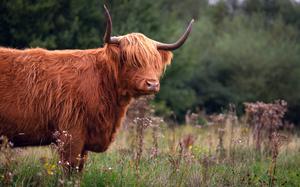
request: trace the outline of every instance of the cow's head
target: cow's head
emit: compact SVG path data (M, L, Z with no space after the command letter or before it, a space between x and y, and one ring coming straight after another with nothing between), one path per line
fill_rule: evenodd
M191 30L191 27L194 20L191 21L186 30L179 40L172 44L167 44L156 41L148 38L142 34L138 33L133 33L122 36L114 37L111 36L112 27L112 23L110 13L104 5L106 15L107 23L106 32L104 38L105 43L111 46L117 47L119 63L118 67L119 67L118 75L121 82L120 84L122 88L121 89L128 94L135 97L143 95L153 94L158 92L160 88L159 80L167 65L171 63L172 56L173 56L171 51L176 49L180 47L186 40Z

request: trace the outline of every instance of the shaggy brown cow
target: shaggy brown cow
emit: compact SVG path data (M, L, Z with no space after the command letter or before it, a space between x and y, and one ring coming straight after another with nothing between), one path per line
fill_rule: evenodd
M172 56L170 50L174 50L182 45L191 31L192 20L183 36L174 44L166 44L154 41L139 33L134 33L117 37L111 37L112 24L109 13L105 6L107 22L106 34L104 38L105 44L103 48L83 50L59 50L49 51L41 48L21 50L5 48L0 48L0 136L5 136L12 142L15 147L48 145L53 142L59 142L63 147L60 153L61 160L68 166L82 168L88 151L101 152L105 151L113 140L117 130L120 126L123 117L131 100L142 95L153 94L159 91L159 79L166 65L170 64Z

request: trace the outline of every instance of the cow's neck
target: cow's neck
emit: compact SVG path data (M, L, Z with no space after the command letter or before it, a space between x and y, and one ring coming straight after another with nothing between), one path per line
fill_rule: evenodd
M127 95L123 95L119 97L117 110L118 112L117 116L116 121L112 130L111 136L111 140L113 141L118 130L120 128L124 118L126 115L126 113L132 99L132 97Z
M117 131L120 127L129 105L132 97L127 94L122 93L119 88L117 74L118 76L118 63L111 59L108 62L106 56L108 52L104 50L100 50L100 53L98 57L98 64L94 72L98 72L96 76L98 77L97 85L91 86L97 88L98 88L98 102L94 103L91 103L91 105L95 104L96 106L92 113L97 115L93 117L93 120L91 124L91 131L89 131L90 137L90 143L93 147L93 145L102 144L99 146L107 146L105 144L110 144L114 139L115 135ZM100 133L102 135L99 137ZM101 132L105 132L104 134ZM105 54L101 53L104 52Z

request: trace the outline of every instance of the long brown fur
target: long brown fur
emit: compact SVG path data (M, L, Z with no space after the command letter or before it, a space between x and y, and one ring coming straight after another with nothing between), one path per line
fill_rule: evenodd
M56 132L68 132L71 137L70 141L65 141L64 150L60 155L62 160L70 163L72 167L78 166L82 168L84 159L78 164L78 155L84 158L88 151L101 152L105 151L113 140L132 98L147 94L149 94L141 89L146 79L159 79L165 68L171 61L172 53L167 51L158 51L152 40L139 33L134 33L123 36L119 45L106 44L103 48L84 50L58 50L50 51L40 48L20 50L7 48L0 48L0 136L4 135L12 141L15 147L24 146L30 146L47 145L60 139L64 141L63 133L58 137L52 136Z

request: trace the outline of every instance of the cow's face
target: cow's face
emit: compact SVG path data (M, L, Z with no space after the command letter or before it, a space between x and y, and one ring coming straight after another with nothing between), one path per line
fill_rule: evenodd
M119 46L120 50L120 78L122 89L127 91L131 96L137 96L144 95L153 94L158 92L160 88L160 84L159 80L165 69L168 64L170 64L172 57L172 53L168 51L158 50L155 43L150 39L141 34L137 33L133 33L121 37Z
M128 94L135 97L136 96L151 94L159 92L160 86L159 80L165 68L170 62L173 54L169 51L175 50L182 46L188 37L192 27L194 20L192 19L186 30L180 38L174 43L169 44L158 42L154 40L148 38L143 35L138 33L134 33L123 36L115 37L111 37L112 27L112 21L108 9L104 5L107 24L106 31L104 37L104 42L107 44L112 44L118 47L118 52L113 56L118 56L119 66L120 67L118 72L119 76L119 87L123 94Z

